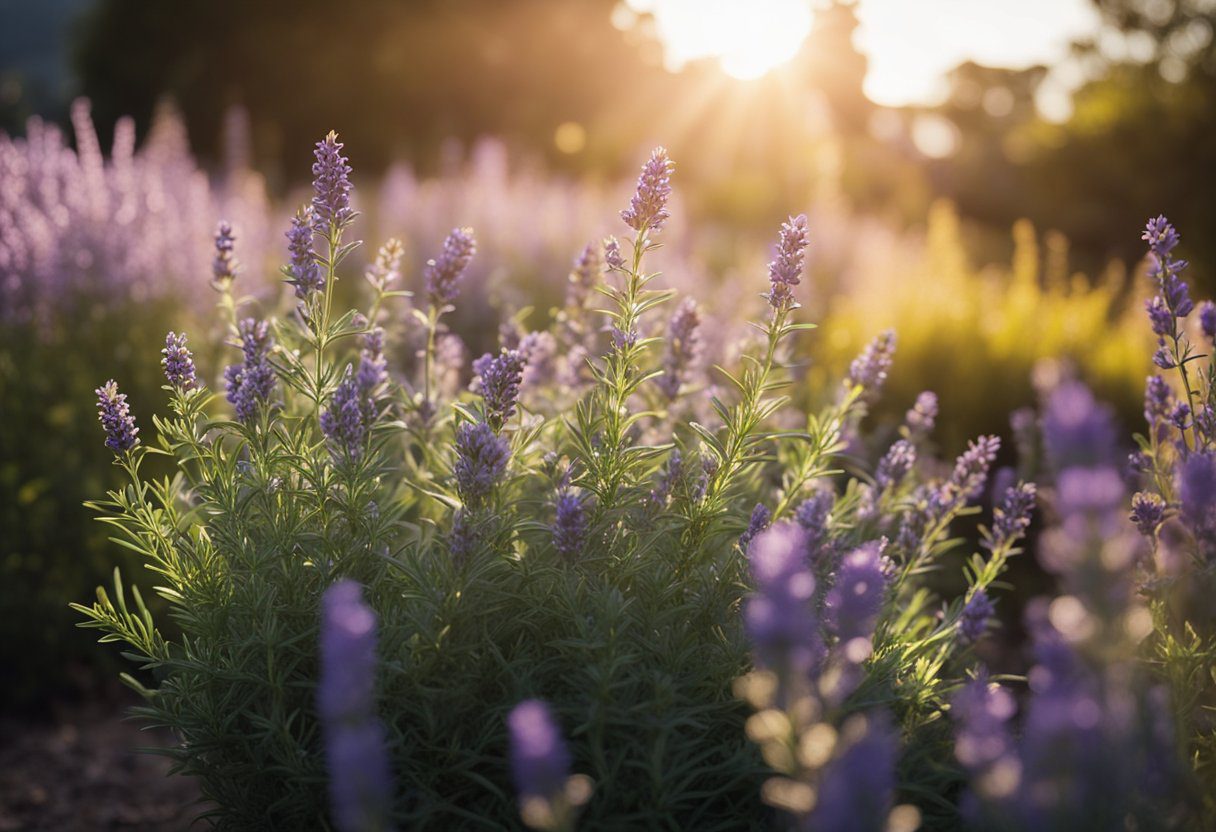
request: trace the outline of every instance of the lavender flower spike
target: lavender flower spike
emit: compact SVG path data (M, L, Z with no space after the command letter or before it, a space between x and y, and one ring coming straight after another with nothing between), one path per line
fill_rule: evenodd
M1020 483L1007 489L1001 502L994 510L994 520L990 538L985 544L991 549L999 549L1009 545L1025 533L1030 524L1032 513L1036 504L1037 490L1034 483Z
M738 543L741 549L746 553L752 540L769 526L771 519L771 512L765 505L758 503L754 508L751 514L748 525L739 538Z
M566 489L559 494L556 505L556 514L552 532L554 547L561 556L567 560L572 559L581 553L586 541L587 531L587 516L583 498L573 491Z
M439 258L428 260L424 269L424 276L427 294L433 306L440 307L452 303L458 295L460 280L475 255L477 248L472 228L455 228L446 238Z
M187 392L197 387L196 370L190 350L186 347L187 337L185 333L179 335L171 331L166 336L165 346L161 351L163 356L161 363L166 377L170 385L181 392Z
M550 800L559 796L564 790L569 774L572 761L551 709L542 700L530 699L517 704L507 717L510 746L510 762L515 783L521 799L536 798Z
M226 391L227 400L233 405L238 420L247 424L253 421L264 406L269 403L274 391L276 376L268 358L269 351L272 344L266 322L243 318L238 327L244 359L243 363L227 367L225 371Z
M373 695L376 660L376 615L363 601L361 587L353 581L343 580L329 587L323 595L320 646L320 677L317 690L317 706L325 741L332 818L339 832L363 832L374 829L388 829L392 803L392 777L383 728L375 716Z
M796 524L780 523L759 534L748 547L747 554L756 591L747 601L744 611L744 622L759 663L771 669L786 670L798 676L812 672L823 660L824 650L812 602L815 589L815 579L806 562L807 543L805 532Z
M353 461L361 456L368 437L369 425L366 415L374 408L358 379L354 376L352 367L348 364L343 378L334 392L329 406L320 416L321 431L329 441L336 456Z
M792 216L781 226L775 259L769 265L769 276L771 287L768 297L771 306L775 309L786 309L793 303L792 287L799 284L804 265L804 253L809 241L808 235L807 218L804 213L797 216Z
M894 330L887 330L870 342L859 356L851 363L846 383L851 387L861 387L863 397L872 399L876 397L885 382L894 359L896 336Z
M313 210L311 206L297 212L292 219L290 229L286 233L290 258L288 270L290 277L287 282L294 287L297 298L305 300L314 292L322 291L325 287L325 278L321 271L312 247L314 233L313 229L314 221Z
M978 641L983 635L995 611L995 607L983 588L976 590L963 607L958 623L958 633L962 641L969 644Z
M457 491L467 506L476 507L488 496L501 479L506 469L509 456L509 446L505 438L499 437L486 422L474 424L463 423L457 428L455 446L457 457L454 467Z
M220 221L215 236L215 257L213 261L213 285L221 288L230 284L238 276L240 269L240 264L234 253L235 236L231 225L226 221Z
M119 393L116 382L111 379L95 390L98 400L99 419L107 435L104 445L117 454L125 453L139 445L138 432L134 419L130 414L125 394Z
M656 383L669 400L675 400L690 371L700 355L701 347L699 332L701 321L695 301L691 298L685 298L669 320L668 329L667 346L663 360L663 374L656 379Z
M918 396L912 408L907 411L905 418L905 424L909 437L915 441L923 438L933 431L938 413L938 400L936 394L931 391L923 391Z
M643 166L638 180L636 192L631 200L630 207L621 212L621 218L638 233L648 229L659 232L670 215L665 205L671 193L670 177L674 172L674 164L670 159L665 148L659 147L654 149L649 159Z
M498 355L487 353L473 363L473 369L477 376L477 390L483 397L488 420L497 429L514 415L526 362L523 353L518 350L502 349Z
M337 140L337 133L331 130L324 139L315 145L315 161L312 167L314 196L312 202L314 228L317 234L329 238L334 230L341 229L355 217L350 204L351 185L349 179L351 171L347 158L341 155L343 144Z

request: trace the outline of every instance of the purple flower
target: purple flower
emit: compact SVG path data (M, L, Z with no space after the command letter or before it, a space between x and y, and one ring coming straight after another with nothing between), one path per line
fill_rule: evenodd
M1172 392L1167 382L1159 375L1152 375L1147 378L1145 394L1144 415L1149 427L1157 432L1159 439L1163 434L1173 402Z
M376 615L363 601L361 587L355 581L343 580L330 586L323 595L320 643L320 678L317 689L317 706L325 738L332 816L339 830L353 832L374 828L386 828L392 804L392 778L383 729L374 714L374 692L376 657Z
M880 832L887 828L888 817L894 802L898 737L886 712L853 715L841 726L840 739L843 749L825 766L817 792L818 799L804 827L820 832Z
M1174 317L1161 296L1155 296L1144 303L1149 318L1152 331L1159 336L1170 336L1174 329Z
M670 215L665 207L671 192L670 178L674 171L674 164L669 158L665 148L659 147L654 149L649 159L643 166L638 181L635 195L631 199L630 207L621 212L621 217L630 227L639 232L649 229L659 232Z
M960 808L971 826L982 829L983 821L980 799L999 804L1011 797L1010 790L1016 788L1020 767L1015 740L1009 725L1016 711L1015 699L1004 687L989 681L985 671L957 692L951 702L951 715L957 726L955 756L970 775L981 794L969 793L964 795ZM999 794L989 794L995 787Z
M1145 230L1142 234L1141 239L1149 243L1150 251L1158 258L1167 258L1180 241L1180 237L1174 228L1162 214L1147 221Z
M353 373L352 367L348 364L343 378L333 393L329 406L320 416L321 429L336 456L352 461L359 459L367 442L370 426L366 415L374 410L374 406Z
M1133 497L1130 518L1136 525L1140 532L1147 537L1153 538L1164 517L1165 503L1159 495L1149 492L1138 492Z
M1206 300L1200 304L1199 311L1199 318L1202 330L1206 338L1211 342L1216 343L1216 304L1210 300Z
M525 363L522 379L523 386L530 388L542 387L552 382L556 375L555 359L558 351L557 340L550 331L533 331L525 334L519 341L518 351L522 356Z
M554 547L560 555L568 560L572 559L581 553L586 543L587 529L586 509L582 497L573 491L566 489L559 494L556 504L555 520L552 531Z
M356 378L360 389L364 395L371 397L378 388L387 381L387 363L383 353L384 345L384 331L380 326L375 326L361 336L360 362Z
M215 285L220 286L228 284L236 278L240 270L240 265L234 254L234 247L235 237L231 225L226 221L220 221L215 236L215 256L213 262L213 273Z
M1113 414L1109 407L1098 402L1088 388L1080 382L1070 381L1059 385L1050 393L1042 422L1043 439L1048 460L1057 471L1076 465L1088 466L1107 465L1113 462L1116 439Z
M170 330L166 337L165 347L161 351L163 356L161 362L166 377L170 385L181 392L191 391L197 387L196 370L190 350L186 347L187 337L185 333L178 335Z
M404 247L401 241L395 238L389 238L380 248L374 261L365 272L365 279L379 292L384 292L400 278L400 266L404 251Z
M603 265L596 244L592 242L587 244L581 253L575 260L569 276L565 305L572 309L582 309L591 291L600 280L603 272Z
M521 702L513 708L507 718L510 747L510 762L517 791L522 799L537 798L549 800L559 796L564 790L570 771L572 760L552 712L546 702L532 699Z
M98 400L99 419L107 436L104 444L115 453L123 453L131 450L139 444L138 434L139 430L130 414L125 394L119 393L116 382L112 379L95 390Z
M384 727L378 720L369 719L355 724L331 727L326 735L326 761L330 777L329 788L332 819L338 832L365 832L369 830L389 829L393 798L393 782Z
M1161 292L1160 298L1169 314L1178 318L1184 318L1193 310L1194 304L1189 295L1189 286L1180 279L1179 275L1187 266L1186 262L1172 259L1171 252L1181 240L1173 226L1161 215L1147 223L1142 239L1148 242L1150 247L1150 276L1157 278ZM1174 331L1171 324L1170 332Z
M841 645L847 645L857 639L869 640L873 634L886 589L886 577L882 561L881 542L872 541L859 547L844 557L836 573L833 585L825 597L825 622L830 632L837 637Z
M322 718L331 722L360 720L372 713L376 651L376 615L364 602L360 585L353 580L342 580L329 587L323 595L320 651L321 678L317 693L318 711Z
M467 515L464 509L457 509L453 516L452 527L448 535L449 554L457 564L467 563L474 551L478 543L478 536L476 530Z
M771 512L765 505L757 503L751 514L748 525L737 541L739 546L745 553L753 539L769 526L771 519Z
M1169 422L1180 431L1184 431L1191 426L1191 409L1187 403L1183 402L1178 402L1171 409L1169 415Z
M771 287L768 297L771 306L775 309L788 308L793 301L792 287L799 284L804 265L804 253L809 241L807 217L803 214L792 216L781 226L775 259L769 264L769 276Z
M958 633L964 643L974 643L982 637L996 609L984 589L977 589L966 602L962 610L958 623Z
M609 269L621 272L627 271L628 267L625 261L620 248L620 244L616 237L610 236L604 240L603 246L605 263Z
M806 535L799 526L791 523L780 523L759 534L746 550L756 591L747 601L744 612L745 625L759 663L770 668L787 669L799 676L810 672L822 661L823 651L812 603L815 587L815 580L806 563Z
M988 471L995 460L1000 447L1000 438L995 436L982 436L969 443L966 451L958 457L950 477L938 490L932 502L942 515L961 507L981 493L987 480Z
M994 520L990 539L984 543L991 550L1003 549L1024 535L1030 524L1031 516L1036 504L1037 490L1034 483L1019 483L1006 490L1000 504L994 508Z
M934 429L938 411L938 400L936 394L930 391L925 391L919 394L913 407L906 412L905 423L909 437L915 441L924 438Z
M863 398L872 399L877 396L885 382L893 361L896 342L896 336L894 330L887 330L879 335L869 343L858 357L851 363L846 383L850 387L861 387Z
M287 282L294 287L297 298L306 299L311 293L324 290L325 278L319 267L312 247L314 232L313 211L310 207L297 212L292 219L290 229L286 233L290 259L288 270L290 276Z
M483 398L488 421L498 428L514 415L526 362L523 353L517 350L508 350L503 348L498 355L487 353L473 363L473 369L477 376L476 388Z
M829 533L828 525L829 517L835 502L835 494L829 490L821 490L802 502L795 511L795 520L805 533L808 557L813 564L817 559L818 551L827 541Z
M451 304L458 295L460 281L476 253L477 248L472 228L457 228L452 230L445 240L442 251L438 258L428 260L424 269L424 277L428 297L432 305L439 307Z
M268 358L269 351L272 344L266 322L252 319L243 319L238 326L244 360L242 364L229 366L225 371L227 401L233 405L238 420L246 424L255 420L263 407L269 403L274 391L276 376Z
M350 203L351 185L349 179L351 171L347 158L341 155L344 144L337 140L337 133L331 130L324 139L315 145L315 161L312 167L314 195L312 201L312 220L317 234L327 238L350 222L354 216Z
M910 440L897 440L880 461L876 470L875 481L880 490L899 485L915 465L917 456L915 446Z
M1182 517L1197 535L1209 535L1216 530L1216 454L1210 451L1192 454L1181 463L1178 473L1178 491Z
M696 303L690 298L685 298L670 319L667 332L666 349L663 360L663 374L656 379L659 388L669 400L675 400L691 369L699 357L701 345L698 330L701 322Z
M509 458L509 446L506 439L497 435L487 423L481 422L475 424L463 423L456 430L455 450L457 457L454 468L457 490L463 502L470 507L477 507L492 491L501 480L506 469Z

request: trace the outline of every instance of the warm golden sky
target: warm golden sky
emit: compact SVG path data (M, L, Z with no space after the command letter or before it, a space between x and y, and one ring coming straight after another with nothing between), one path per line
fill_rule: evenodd
M1095 32L1099 21L1090 0L859 0L857 45L871 59L865 92L875 102L892 106L933 101L941 91L945 71L968 59L991 65L1015 67L1054 62L1065 56L1070 39ZM630 9L653 12L669 65L674 69L690 59L717 56L727 74L742 79L755 78L792 57L812 23L814 0L625 0Z

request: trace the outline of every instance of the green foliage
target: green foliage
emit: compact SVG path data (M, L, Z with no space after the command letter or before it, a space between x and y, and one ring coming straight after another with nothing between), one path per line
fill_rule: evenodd
M598 286L618 333L638 333L601 342L590 328L571 325L594 314L583 307L561 311L551 333L569 354L576 344L589 345L590 386L543 378L526 381L516 416L496 420L480 395L448 397L433 381L435 343L447 305L401 313L404 294L377 284L366 315L336 313L332 290L311 294L275 322L270 360L279 384L271 399L243 423L222 415L210 390L169 388L172 415L155 419L157 439L116 458L129 483L93 504L118 545L144 559L178 636L162 629L138 592L117 580L92 606L74 606L105 641L121 642L140 671L126 680L146 698L138 715L177 732L176 770L196 776L215 807L208 818L222 829L311 828L326 814L321 736L315 709L319 598L338 577L360 581L380 621L378 712L388 730L398 791L395 813L402 827L445 830L514 827L516 812L506 766L505 713L522 698L540 696L552 703L573 746L577 772L588 774L596 787L579 828L762 829L774 821L759 799L770 772L742 730L747 713L731 685L750 665L738 610L750 582L737 538L754 503L770 504L778 521L789 519L801 500L822 487L839 490L824 534L837 554L895 532L926 509L929 464L880 489L855 459L842 474L847 438L858 435L872 391L847 386L820 413L793 412L785 395L794 338L809 326L796 322L797 304L767 311L758 352L738 367L716 369L731 385L692 421L676 414L701 393L690 388L672 405L648 382L658 374L654 313L673 293L649 288L657 276L644 271L644 256L657 245L654 229L641 229L630 257ZM972 659L956 633L963 599L943 605L924 581L956 544L948 532L955 517L971 511L962 499L937 513L923 533L888 550L894 572L865 679L839 715L877 704L892 706L910 743L907 760L949 759L948 738L939 729L944 701ZM380 323L394 340L423 332L422 383L394 380L370 392L376 418L353 453L321 429L360 341ZM510 463L485 497L463 505L454 433L472 422L485 422L510 445ZM952 813L933 795L958 778L951 764L904 766L906 795L949 824ZM572 488L588 502L587 525L573 558L558 552L551 521L555 497ZM331 226L316 257L331 290L352 247ZM1003 571L1008 549L971 561L971 583L985 587ZM221 283L221 304L237 346L242 305ZM177 463L173 475L148 475L152 464L167 456ZM830 584L835 560L824 557L821 578Z

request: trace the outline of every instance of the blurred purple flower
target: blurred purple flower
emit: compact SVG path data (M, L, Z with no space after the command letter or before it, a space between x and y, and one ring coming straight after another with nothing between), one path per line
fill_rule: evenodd
M894 442L877 466L875 477L876 486L881 490L892 487L896 487L900 484L915 465L917 456L915 445L910 441L901 439Z
M1197 535L1210 535L1216 532L1216 452L1204 451L1190 454L1179 466L1178 475L1178 491L1182 517Z
M383 728L375 716L374 691L376 660L376 615L364 602L360 585L352 580L342 580L328 587L323 596L320 644L320 677L317 689L317 706L325 738L332 815L337 828L343 832L362 832L369 829L386 829L392 803L392 778Z
M973 643L979 640L986 631L988 623L996 611L994 605L984 589L977 589L966 602L962 610L958 624L959 636L964 643Z
M564 489L557 498L554 524L552 530L554 546L559 555L568 560L572 560L581 553L585 545L588 530L586 509L581 495L572 490Z
M924 391L919 394L913 407L907 411L905 418L905 424L910 438L914 441L919 441L933 431L938 413L938 397L931 391Z
M1019 483L1006 490L1002 499L993 512L994 516L990 539L985 542L986 546L993 550L1004 548L1025 534L1031 522L1031 515L1036 505L1037 491L1034 483Z
M1216 303L1210 300L1205 300L1200 304L1199 311L1199 318L1202 330L1206 338L1211 342L1216 343Z
M883 386L893 362L896 343L896 336L894 330L887 330L872 340L851 364L848 372L847 383L850 387L861 387L863 398L871 399L876 398Z
M886 590L886 576L882 559L882 547L880 541L872 541L858 547L844 557L834 577L833 585L825 595L825 622L829 631L845 646L857 639L871 640Z
M893 806L896 783L896 765L899 749L898 737L886 712L877 711L850 717L841 728L840 734L843 750L825 766L817 792L818 800L804 827L817 832L883 832L887 827L888 817Z
M604 261L608 268L615 271L623 272L628 270L628 266L625 261L620 248L620 244L618 240L615 236L610 236L604 240L603 246L604 252Z
M696 303L692 298L685 298L677 308L668 323L665 353L663 359L663 374L656 379L656 384L669 400L675 399L700 355L701 345L698 329L701 322Z
M797 524L780 523L759 534L750 544L747 550L755 591L745 604L744 621L759 664L774 669L788 671L801 676L813 671L822 659L824 651L812 605L816 582L806 563L806 535Z
M1113 464L1116 446L1116 433L1113 414L1109 407L1097 401L1088 387L1080 382L1070 381L1061 384L1049 394L1042 422L1043 438L1048 461L1057 472L1076 465L1092 466Z
M441 307L452 303L458 295L461 279L477 251L477 245L471 228L456 228L451 231L445 240L442 251L438 258L428 260L423 273L428 297L432 305Z
M220 221L215 236L215 256L213 262L213 271L214 281L217 286L225 285L236 278L240 270L240 265L234 253L235 236L231 225L226 221Z
M521 798L538 798L550 800L562 794L569 776L572 760L551 709L541 700L532 699L521 702L512 709L507 718L510 747L510 762L517 790Z
M602 278L604 265L600 258L597 245L593 242L587 244L580 254L575 260L569 276L565 304L569 309L582 309L592 291Z

